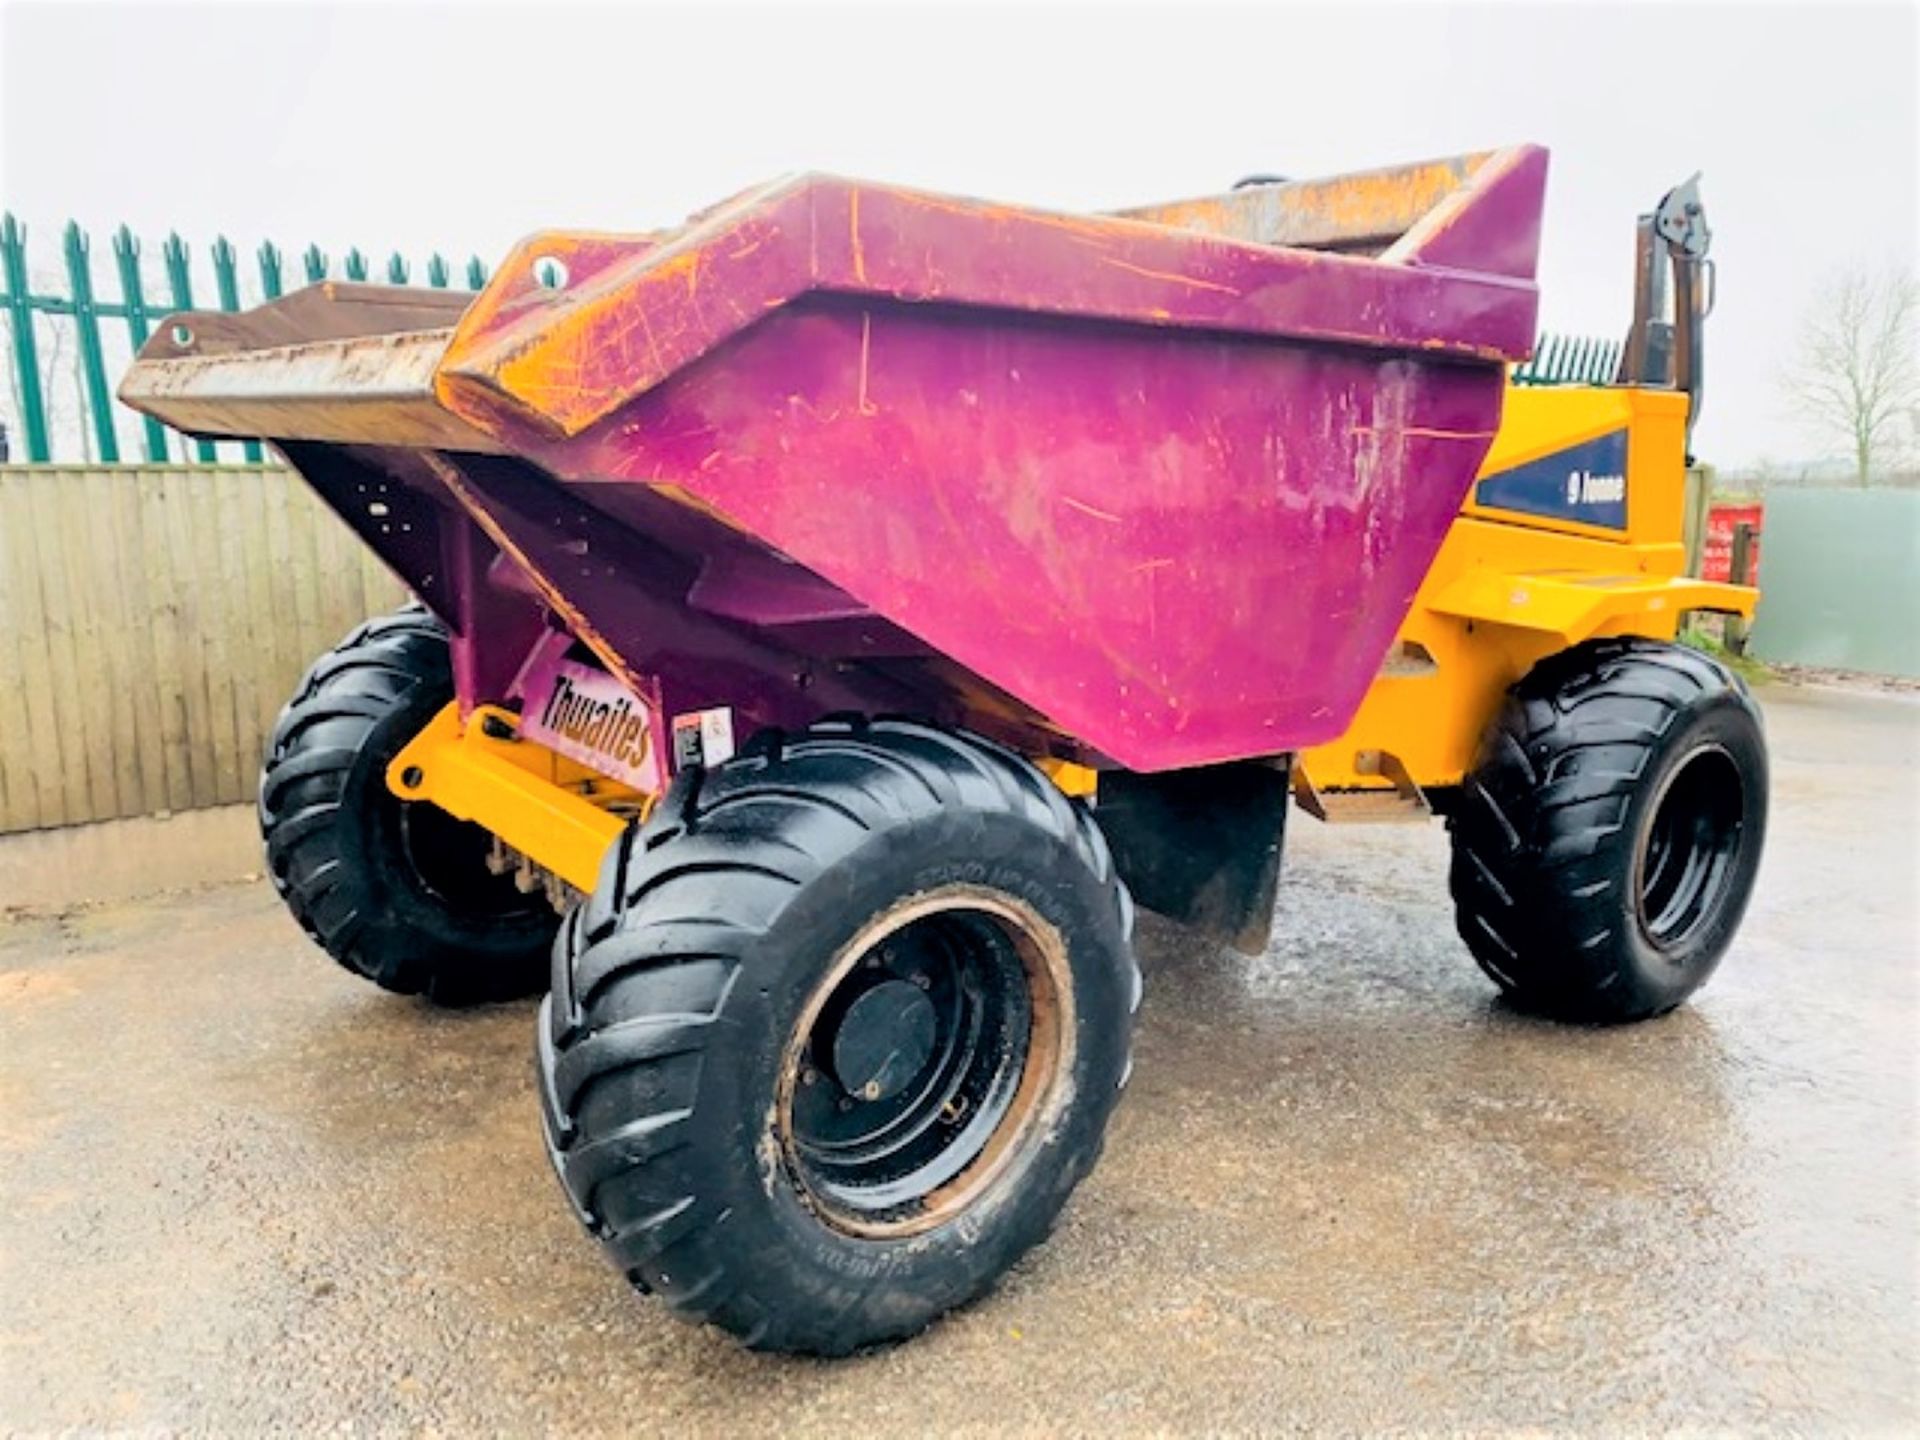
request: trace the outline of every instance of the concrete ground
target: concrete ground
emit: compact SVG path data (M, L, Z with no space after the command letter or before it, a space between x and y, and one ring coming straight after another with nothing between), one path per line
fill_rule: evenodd
M1910 1432L1920 1425L1916 1291L1916 858L1920 818L1920 705L1910 698L1774 687L1765 695L1776 762L1773 832L1755 906L1722 972L1694 1006L1642 1028L1586 1033L1528 1021L1497 1006L1450 929L1441 830L1296 827L1273 948L1248 962L1149 924L1137 1067L1102 1163L1055 1236L993 1295L903 1347L836 1364L752 1356L632 1295L574 1226L540 1153L529 1077L530 1005L450 1015L384 997L332 970L259 883L12 921L0 941L0 1428L570 1432L1317 1429Z

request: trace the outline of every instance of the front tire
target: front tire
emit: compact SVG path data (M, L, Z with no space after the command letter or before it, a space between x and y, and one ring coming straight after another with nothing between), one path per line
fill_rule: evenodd
M423 995L440 1004L469 1004L536 993L545 986L548 953L559 919L542 896L519 893L509 877L491 874L484 863L491 842L486 832L425 802L402 802L385 784L386 765L454 695L447 638L437 620L417 605L364 623L314 664L277 721L261 776L258 810L270 878L295 918L320 947L348 970L394 993Z
M1608 639L1582 645L1544 660L1511 691L1450 821L1453 844L1451 883L1459 932L1484 971L1521 1007L1575 1022L1618 1023L1658 1016L1683 1002L1708 979L1726 951L1751 894L1763 846L1768 800L1767 761L1759 711L1745 685L1719 662L1685 647L1636 639Z
M683 774L652 817L611 849L592 899L569 916L555 954L554 987L543 1007L538 1060L549 1154L578 1215L632 1284L659 1294L679 1317L715 1323L757 1348L835 1355L910 1335L982 1291L1047 1233L1072 1189L1092 1169L1124 1075L1139 977L1129 950L1132 908L1092 818L1022 759L974 738L904 723L850 723L760 741L717 770Z

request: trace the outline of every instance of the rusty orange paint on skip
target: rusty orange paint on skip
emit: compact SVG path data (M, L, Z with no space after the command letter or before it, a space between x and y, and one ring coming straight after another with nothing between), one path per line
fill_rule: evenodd
M1232 235L1267 243L1338 243L1342 240L1376 239L1401 233L1469 180L1489 156L1481 154L1329 179L1289 183L1276 197L1250 190L1126 210L1123 215L1156 223Z
M619 236L597 233L541 232L516 245L491 284L466 311L452 334L435 379L435 392L443 405L473 422L484 424L461 400L460 359L482 345L525 346L544 333L562 298L588 288L611 268L652 254L660 246L656 235ZM555 290L542 284L534 272L540 260L558 260L566 269L566 288Z
M541 432L571 438L697 359L761 314L815 291L1196 328L1359 345L1387 344L1435 302L1420 296L1442 282L1406 267L1383 267L1345 256L1204 235L1134 218L1070 216L805 175L752 191L663 242L581 256L592 275L559 294L510 297L463 323L442 364L435 391L462 419L491 432L529 421ZM1487 337L1424 335L1464 356L1497 358L1518 345L1506 332L1531 331L1532 295L1510 291L1486 294L1450 313L1482 312L1492 323ZM1356 194L1438 184L1449 167L1429 164L1397 179L1360 182ZM1097 246L1102 264L1086 273L1079 245ZM1073 289L1058 285L1057 276L1070 268L1082 277Z
M1231 295L1236 295L1240 292L1232 287L1221 285L1195 277L1133 265L1113 257L1104 257L1101 262L1145 277L1197 288L1208 289Z
M859 214L860 192L858 186L849 188L848 197L849 239L852 256L854 277L863 284L866 279L863 248L860 235Z
M1439 164L1416 167L1403 171L1357 176L1323 186L1313 197L1317 214L1343 226L1360 228L1379 225L1383 220L1409 224L1459 188L1463 177L1453 164Z

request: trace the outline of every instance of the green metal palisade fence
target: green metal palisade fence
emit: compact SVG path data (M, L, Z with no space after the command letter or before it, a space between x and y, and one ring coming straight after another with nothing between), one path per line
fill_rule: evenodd
M61 236L63 286L30 265L27 230L9 213L0 220L0 311L8 322L10 449L14 462L48 463L57 459L114 464L122 461L215 463L221 458L214 442L177 436L149 417L137 421L112 398L119 365L109 363L109 343L121 337L102 322L121 322L129 355L144 344L157 320L169 312L208 304L204 295L196 302L191 251L176 232L159 247L160 274L143 274L141 243L124 224L111 237L116 300L96 292L91 239L77 223L69 221ZM228 312L281 295L288 279L284 252L268 241L255 252L254 274L243 278L239 255L224 236L208 249L215 307ZM78 421L59 434L50 400L53 386L69 378L51 373L68 335L73 338L78 387ZM305 284L330 278L331 260L311 244L298 257ZM344 257L338 278L359 282L374 279L368 257L355 247ZM426 285L445 289L455 281L452 267L436 252L423 268ZM409 284L414 271L405 257L395 252L377 278L393 284ZM478 257L469 259L460 278L467 289L479 290L488 274ZM123 426L138 425L138 454L123 455ZM240 445L248 464L265 458L257 441ZM55 456L62 444L80 449L79 455Z
M1511 378L1515 385L1555 385L1570 384L1605 385L1615 383L1625 342L1591 337L1544 334L1538 340L1532 357L1514 369Z

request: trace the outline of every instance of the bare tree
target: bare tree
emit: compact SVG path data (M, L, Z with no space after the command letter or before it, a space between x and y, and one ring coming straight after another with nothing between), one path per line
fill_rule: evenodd
M1910 271L1890 270L1876 273L1858 269L1837 274L1821 291L1804 319L1798 350L1784 379L1789 395L1808 426L1825 441L1845 443L1852 454L1857 481L1865 487L1911 428L1908 419L1920 404L1920 361L1916 361L1916 320L1920 320L1920 285Z

